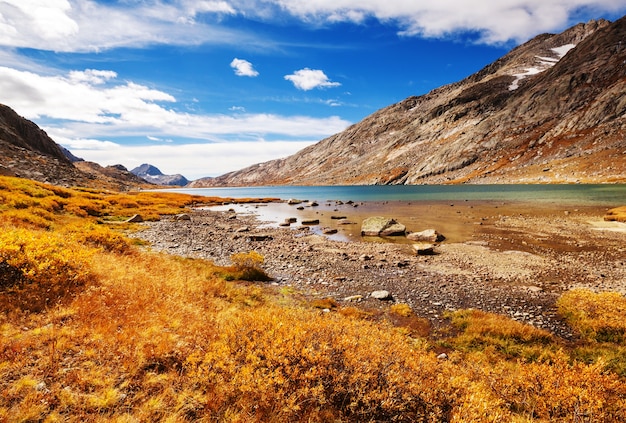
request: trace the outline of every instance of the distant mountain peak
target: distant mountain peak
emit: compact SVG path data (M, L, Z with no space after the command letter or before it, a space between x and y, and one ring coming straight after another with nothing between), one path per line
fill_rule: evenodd
M151 183L162 185L183 186L190 182L185 177L179 174L173 175L165 175L155 166L146 163L135 168L130 172Z
M160 176L164 174L156 167L150 164L145 163L131 170L131 173L141 177L148 176Z

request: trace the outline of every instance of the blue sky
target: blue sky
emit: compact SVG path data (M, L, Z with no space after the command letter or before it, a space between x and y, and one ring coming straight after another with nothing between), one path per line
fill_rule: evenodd
M122 164L130 169L143 163L151 163L167 174L180 173L191 179L218 175L256 163L288 155L340 131L377 110L413 95L419 95L470 75L505 54L508 50L542 32L559 32L576 23L598 18L614 20L626 14L625 0L175 0L0 0L0 101L41 126L54 139L80 157L105 165Z

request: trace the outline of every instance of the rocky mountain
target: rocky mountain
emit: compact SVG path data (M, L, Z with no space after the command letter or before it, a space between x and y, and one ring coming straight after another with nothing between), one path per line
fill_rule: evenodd
M184 176L179 174L173 175L165 175L155 166L148 164L143 164L131 170L132 173L148 182L160 185L181 186L187 185L189 181Z
M34 123L22 117L9 107L0 103L0 174L26 178L61 186L79 186L105 188L119 190L126 190L131 188L150 187L148 183L132 174L122 166L113 166L103 167L95 163L82 160L76 157L55 142L40 128Z
M502 58L463 80L434 90L422 96L414 96L378 111L358 123L287 158L259 164L215 178L206 178L192 182L190 186L293 184L300 185L347 184L495 183L626 182L626 17L612 23L601 20L576 25L560 34L543 34L514 49Z
M0 105L0 174L5 175L23 177L44 182L54 183L60 185L75 185L80 181L84 181L84 175L77 169L73 165L63 152L61 147L49 138L47 134L32 122L23 118L8 106Z
M155 186L130 172L127 168L119 164L104 167L96 163L88 161L78 161L73 164L90 179L88 186L101 186L110 188L119 191L125 191L135 189L148 189L155 188Z

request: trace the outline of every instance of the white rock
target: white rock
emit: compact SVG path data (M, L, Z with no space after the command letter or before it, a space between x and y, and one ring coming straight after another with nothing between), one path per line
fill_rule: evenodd
M390 292L385 290L376 290L378 291L374 291L369 295L373 298L381 300L388 300L392 299Z

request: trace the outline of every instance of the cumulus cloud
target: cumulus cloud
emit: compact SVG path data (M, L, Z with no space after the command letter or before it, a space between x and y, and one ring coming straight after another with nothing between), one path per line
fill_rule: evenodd
M539 33L559 30L573 23L578 12L583 9L594 10L599 14L605 12L615 13L623 12L626 8L623 0L505 0L495 2L490 0L387 1L383 0L257 0L248 12L252 14L257 6L267 15L266 9L262 5L270 3L278 9L306 22L317 21L332 23L339 22L351 22L360 24L370 18L398 26L398 31L401 35L410 36L440 37L453 36L458 32L479 33L479 42L491 44L512 41L522 42ZM251 4L249 0L236 1L242 5Z
M571 24L580 10L593 10L599 13L620 13L626 10L623 0L504 0L496 2L489 0L389 1L375 0L171 0L166 2L158 0L108 2L93 0L1 0L0 5L0 46L68 52L98 51L120 47L142 47L155 44L180 45L222 44L256 46L273 43L253 34L220 23L220 16L236 16L253 17L266 21L282 19L285 13L306 23L317 22L327 23L350 22L361 24L371 18L396 26L400 35L408 36L444 37L466 32L479 35L479 43L500 43L510 41L523 41L540 32L553 32ZM208 15L215 19L203 19Z
M27 118L45 122L46 129L66 139L113 137L142 137L151 136L165 139L174 138L182 139L223 140L254 138L268 135L298 138L321 138L345 129L350 123L336 116L317 118L306 116L287 116L265 113L260 114L238 113L233 115L219 114L191 114L174 109L177 99L168 93L129 81L119 81L116 73L111 71L90 69L83 71L71 71L66 75L49 76L0 66L0 103L9 104L20 114Z
M164 2L157 0L110 2L91 0L0 0L0 46L46 50L60 52L84 52L99 51L121 47L142 47L155 44L170 45L231 44L259 45L264 43L258 36L221 25L217 22L211 23L198 17L208 15L215 16L237 14L236 10L226 1L188 0L175 0Z
M330 81L327 75L321 70L305 68L288 75L285 75L284 78L292 82L296 88L306 91L318 88L326 88L340 86L340 83Z
M237 76L255 77L259 75L259 72L255 70L251 62L243 59L234 58L230 64L231 68L233 68Z
M0 66L0 102L9 104L27 118L32 119L43 117L90 123L111 124L131 123L138 124L162 119L173 120L172 112L156 103L172 103L176 101L170 94L131 82L115 82L116 72L91 70L70 72L66 75L47 76L27 71L22 71Z
M30 36L36 35L45 39L56 40L75 35L79 29L78 24L67 14L73 8L68 0L2 0L0 4L0 35L2 40L16 40L22 34Z

